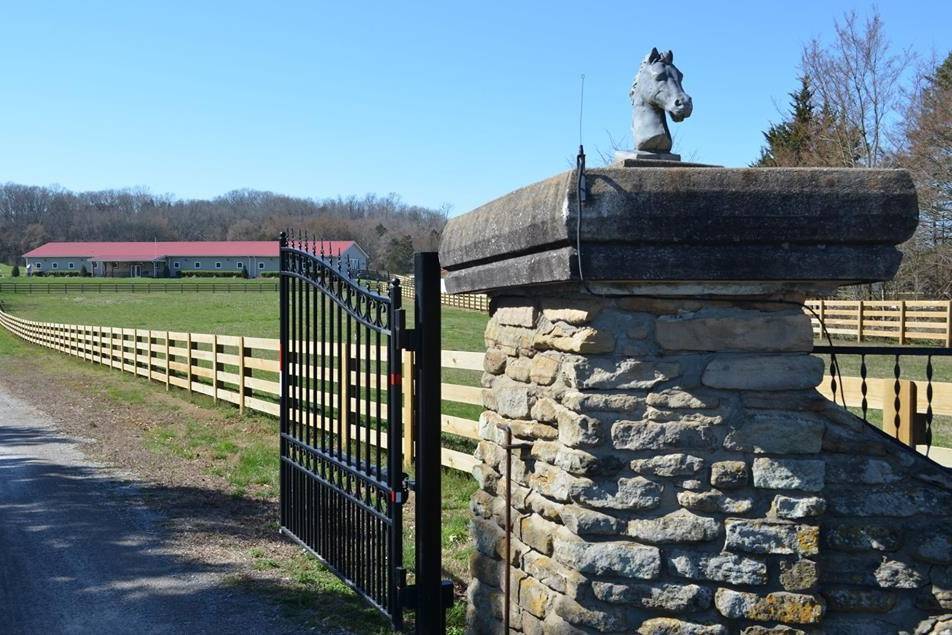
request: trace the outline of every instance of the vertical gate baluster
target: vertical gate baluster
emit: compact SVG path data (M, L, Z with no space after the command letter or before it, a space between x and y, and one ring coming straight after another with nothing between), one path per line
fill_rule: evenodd
M893 371L894 377L894 425L897 437L900 426L900 411L901 407L900 390L901 387L900 382L901 369L900 368L900 355L896 353L895 358Z
M867 372L866 355L861 353L861 363L860 367L861 381L861 388L862 400L861 405L864 421L868 421L868 405L867 394L868 390L867 381Z
M926 456L930 454L933 437L932 422L933 424L933 388L932 384L933 374L932 354L927 357L926 373L927 381L926 393L927 401L926 418L925 443L927 447L926 452Z

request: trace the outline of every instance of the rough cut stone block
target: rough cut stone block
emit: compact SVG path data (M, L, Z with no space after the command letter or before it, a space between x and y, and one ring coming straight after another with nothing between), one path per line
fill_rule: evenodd
M719 444L718 434L712 426L698 426L688 423L672 422L633 421L621 420L613 424L611 430L612 440L615 448L625 450L711 450Z
M805 497L799 498L777 495L773 501L771 509L774 514L780 518L791 519L795 520L810 517L818 516L824 513L826 507L826 503L825 499L817 497Z
M883 486L861 487L830 487L826 493L830 511L833 515L872 517L879 516L896 518L913 516L917 514L942 516L952 507L952 492L903 484Z
M772 627L768 627L757 625L745 628L741 631L741 635L809 635L806 631L788 626L780 625Z
M534 384L544 386L551 385L555 380L558 374L561 363L561 357L557 354L547 352L534 356L532 360L529 377Z
M661 563L659 549L652 547L617 541L593 543L578 541L559 532L554 542L554 558L567 566L576 568L580 573L595 575L617 575L623 577L645 579L655 579L659 576Z
M594 304L585 307L577 306L569 307L555 306L544 308L542 312L544 317L552 323L559 322L563 322L575 326L583 325L591 321L597 315L599 308Z
M486 372L493 375L498 375L504 372L508 357L505 352L497 348L491 348L485 353L483 365Z
M781 561L780 566L780 575L779 580L784 589L788 591L808 591L814 589L819 581L819 576L817 565L814 561L806 559L799 559L791 562L787 561Z
M759 352L773 351L804 352L812 350L813 336L809 318L801 313L760 312L729 308L725 309L703 309L697 313L674 316L661 316L656 323L656 338L663 348L670 351Z
M834 483L878 485L896 482L902 480L902 476L895 473L891 464L885 460L862 457L840 456L832 456L827 461L827 482Z
M881 613L890 611L896 605L896 595L891 592L884 592L867 589L862 589L847 587L824 588L823 594L828 604L829 609L834 611L855 612L874 612Z
M519 606L537 618L544 618L550 597L547 587L531 577L524 577L519 585Z
M579 491L575 499L580 503L590 507L602 509L633 510L646 510L656 508L660 503L663 490L662 485L639 476L632 478L622 478L615 482L594 484Z
M652 543L691 543L712 540L721 534L721 524L714 519L696 515L687 510L682 509L655 519L642 519L628 521L628 535L642 541Z
M557 615L570 624L602 632L622 631L628 627L627 611L621 607L613 607L606 610L594 610L588 609L572 599L562 595L556 595L553 604L553 609ZM552 631L562 633L566 630Z
M917 565L894 560L885 560L877 569L874 575L880 587L887 588L911 589L923 587L928 578Z
M696 410L717 408L720 403L720 398L709 391L697 390L688 391L674 388L671 388L647 394L647 404L654 407L673 410L684 409L691 409Z
M695 473L703 467L704 459L687 454L676 453L655 456L648 459L638 459L631 462L630 466L633 471L638 473L663 477L680 476L687 476Z
M536 318L536 308L533 306L502 306L495 309L493 316L501 325L518 326L531 328L535 326Z
M500 381L493 389L496 405L495 411L502 416L514 419L520 419L527 418L529 414L529 389L527 385L503 378L509 381Z
M723 513L740 514L747 513L752 507L753 501L750 497L732 498L718 491L696 492L686 491L677 493L677 500L681 506L692 510L712 513L717 512Z
M810 556L818 553L819 528L814 526L759 520L728 519L725 523L726 529L725 549L749 553Z
M551 555L552 551L552 542L554 533L558 527L557 525L544 519L540 516L534 514L522 517L518 525L519 530L518 537L526 544L544 555Z
M538 350L552 350L570 353L592 354L613 352L615 348L615 338L611 331L605 330L597 330L588 326L577 328L566 325L562 326L557 324L548 332L540 332L535 334L532 343L533 347Z
M638 635L727 635L727 630L723 625L715 624L702 624L692 623L669 617L659 617L644 621L637 630Z
M755 487L769 489L788 489L812 492L822 491L824 484L825 463L820 460L806 460L758 458L753 461L752 475Z
M768 356L718 355L705 369L702 378L702 383L713 388L762 391L767 390L792 390L816 387L823 378L824 362L819 358L806 355L789 354Z
M826 610L824 601L816 596L781 592L771 593L765 596L722 588L715 593L715 605L718 611L727 618L736 619L748 619L758 621L779 622L799 624L815 624L820 622Z
M680 365L675 362L649 361L627 358L608 358L585 357L568 360L562 365L565 377L570 386L586 390L600 390L649 389L658 384L676 378L681 372Z
M824 534L825 544L833 549L852 552L859 552L872 550L881 551L896 551L901 545L901 534L896 528L876 525L849 523L842 523L829 528Z
M600 420L594 417L577 413L567 409L561 409L558 415L559 442L569 447L589 447L598 445L603 441L601 433L602 427Z
M697 585L655 584L622 584L594 581L591 586L595 597L600 600L612 603L620 603L644 609L686 612L694 612L704 610L710 607L712 598L711 590Z
M514 357L508 360L505 370L505 375L512 379L521 383L528 383L530 370L533 359L524 357Z
M525 573L555 591L564 594L574 597L576 593L576 588L586 582L585 578L579 573L560 564L551 558L530 550L524 556L522 565Z
M713 554L683 550L671 550L668 555L668 565L672 571L678 575L694 580L706 580L733 584L760 585L767 584L767 567L763 562L750 558L728 553L721 553Z
M746 462L742 461L721 461L712 464L710 482L712 486L722 489L728 489L741 487L747 484L748 479Z
M788 454L814 454L820 451L826 423L818 416L808 413L796 413L780 411L768 411L749 415L731 429L725 440L725 448L737 451L751 451L757 453Z
M617 535L623 532L625 528L625 522L607 514L575 505L564 505L560 513L562 522L567 528L577 535Z
M562 400L563 405L571 410L587 414L604 414L608 412L619 413L623 415L630 413L644 413L645 395L644 391L622 392L611 392L601 393L568 391L563 395Z
M916 546L914 554L917 559L934 564L952 564L952 527L946 524L942 524L930 530L937 532L933 534L925 536Z

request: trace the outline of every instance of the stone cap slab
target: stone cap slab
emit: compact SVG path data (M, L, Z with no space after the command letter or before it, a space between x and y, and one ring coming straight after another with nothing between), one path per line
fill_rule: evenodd
M903 170L815 168L611 167L587 170L589 193L581 221L582 263L586 279L593 282L756 281L867 282L892 278L902 257L896 246L911 236L918 222L917 196L909 173ZM574 170L524 187L447 222L440 248L441 265L448 270L446 285L449 292L485 291L513 286L578 281L576 234L578 215Z

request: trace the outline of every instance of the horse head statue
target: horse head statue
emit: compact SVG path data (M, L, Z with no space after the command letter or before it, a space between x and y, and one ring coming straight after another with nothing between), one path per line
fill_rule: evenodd
M673 64L673 54L670 50L662 54L654 47L642 62L629 93L633 107L633 134L636 150L653 153L667 153L671 151L672 141L665 116L668 112L675 122L679 122L691 115L693 108L691 97L684 92L681 83L683 75Z

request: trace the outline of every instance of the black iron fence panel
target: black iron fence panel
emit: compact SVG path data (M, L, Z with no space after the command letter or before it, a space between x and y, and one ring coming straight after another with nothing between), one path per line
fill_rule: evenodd
M854 408L866 423L872 423L870 409L882 409L882 430L892 438L902 440L908 445L925 445L927 457L933 444L935 415L934 407L935 393L933 384L936 371L936 358L952 361L952 349L932 347L911 347L844 345L826 345L813 347L813 354L827 356L828 388L834 402ZM876 395L879 403L871 403L871 381L877 381L880 385ZM858 369L859 379L843 374L847 366L852 373ZM873 364L878 369L874 377L870 375Z
M320 242L282 237L280 286L282 395L281 404L281 531L317 556L359 594L388 617L397 629L403 626L400 591L404 585L402 508L406 492L406 476L402 473L401 380L400 330L404 322L399 282L363 281L320 252Z

